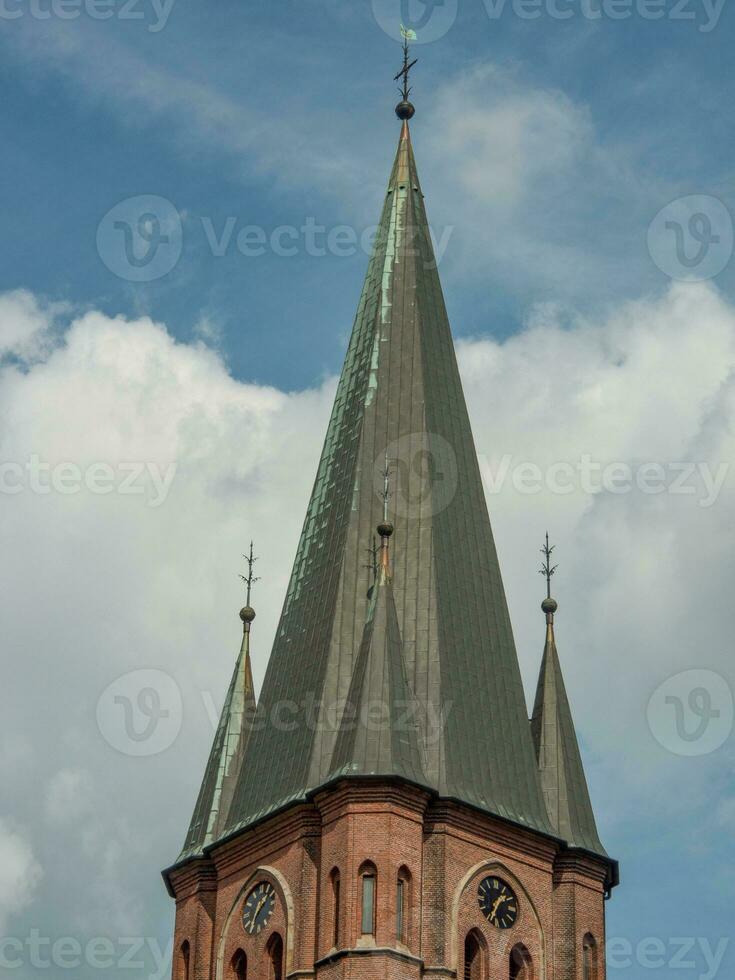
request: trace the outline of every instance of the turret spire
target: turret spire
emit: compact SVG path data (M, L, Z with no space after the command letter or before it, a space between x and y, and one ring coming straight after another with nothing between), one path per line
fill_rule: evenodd
M206 771L180 860L185 857L195 856L220 836L224 828L247 745L256 708L250 651L250 639L251 627L256 615L251 603L252 585L260 579L254 576L253 571L256 559L251 541L248 555L243 555L247 564L247 574L239 576L246 585L246 604L238 613L244 627L240 649L215 735Z
M558 608L556 600L551 597L551 579L558 566L551 564L551 556L555 546L550 546L547 532L542 550L544 560L539 570L546 578L546 595L541 606L546 618L546 636L541 668L531 722L531 728L536 754L541 785L551 824L557 834L573 846L604 855L605 851L599 840L574 725L561 670L554 634L554 614Z

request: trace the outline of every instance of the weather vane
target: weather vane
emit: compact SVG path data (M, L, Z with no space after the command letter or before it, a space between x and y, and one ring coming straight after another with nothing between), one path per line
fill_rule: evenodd
M547 582L547 598L551 599L551 591L550 586L551 578L558 566L556 565L551 566L551 556L556 546L550 546L548 532L546 532L545 539L545 544L540 550L545 559L540 568L539 573L545 575Z
M394 81L403 80L399 90L402 100L401 105L410 106L409 99L411 89L408 84L409 80L409 73L412 67L417 63L418 59L415 59L409 62L409 41L413 41L417 40L416 32L407 28L402 23L400 28L403 39L403 65L401 69L394 77Z
M246 604L250 608L251 600L251 593L252 585L261 579L253 575L254 564L258 559L253 552L253 542L251 539L249 553L250 554L241 556L246 560L248 567L248 574L239 576L245 584L247 589Z

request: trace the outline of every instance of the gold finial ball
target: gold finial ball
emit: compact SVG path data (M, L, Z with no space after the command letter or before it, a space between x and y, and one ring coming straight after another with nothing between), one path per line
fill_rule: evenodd
M391 523L387 522L381 522L377 527L377 531L380 536L386 538L390 537L393 533L394 527Z
M542 601L541 607L542 611L547 614L552 614L557 611L558 605L556 601L552 598L547 598Z
M397 117L401 120L409 120L415 115L415 108L413 104L407 100L403 100L397 104L395 110Z
M250 623L254 620L256 615L254 609L249 606L244 606L240 611L239 615L243 623Z

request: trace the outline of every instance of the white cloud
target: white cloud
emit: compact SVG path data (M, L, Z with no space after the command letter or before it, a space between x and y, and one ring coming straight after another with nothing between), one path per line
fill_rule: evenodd
M63 825L76 820L88 813L93 807L93 778L90 772L83 770L63 769L54 775L50 781L46 790L45 807L46 816L50 823Z
M48 331L51 325L48 312L44 310L35 296L23 289L11 293L0 295L0 361L5 356L10 355L26 360L33 360L42 353L48 338Z
M33 853L32 847L25 834L18 830L6 820L0 818L0 930L4 931L11 917L24 911L32 902L42 876L42 870Z
M621 142L603 142L589 106L560 90L533 83L520 69L484 63L451 76L437 91L436 116L442 125L416 131L422 148L419 163L423 187L430 191L430 217L436 228L455 227L444 270L474 292L482 275L478 302L486 302L488 278L497 283L502 297L514 296L525 305L540 298L570 298L576 303L596 304L623 295L634 295L658 274L646 252L646 226L657 210L675 195L664 177L649 178L635 154Z

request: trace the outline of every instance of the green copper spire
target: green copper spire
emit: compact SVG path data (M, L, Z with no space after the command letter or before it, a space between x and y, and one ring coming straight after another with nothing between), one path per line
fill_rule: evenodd
M390 752L394 774L422 782L429 790L545 833L553 834L542 795L509 616L407 122L403 118L398 147L340 381L259 704L260 724L249 740L226 825L228 835L311 794L330 780L335 766L355 753L344 745L345 724L337 707L374 680L392 692L402 690L401 659L408 688L418 700L426 723L418 734L422 769L418 773L413 750ZM368 595L375 582L364 558L377 524L383 519L383 477L386 455L393 475L388 515L393 527L390 588L374 588L375 606Z
M202 783L183 850L177 863L201 854L206 846L214 842L223 832L245 752L256 707L250 655L250 631L256 614L250 604L252 584L258 580L252 575L255 560L252 541L249 554L246 558L248 565L248 576L241 576L247 587L246 605L240 610L240 618L243 624L243 638L230 685L225 700Z
M562 675L554 634L554 614L558 607L550 592L550 582L556 568L550 564L551 554L554 548L550 547L547 533L545 546L541 549L546 559L540 570L547 578L547 595L541 606L546 618L546 639L531 724L543 794L552 825L557 834L569 844L604 856L606 853L599 839L570 708Z

